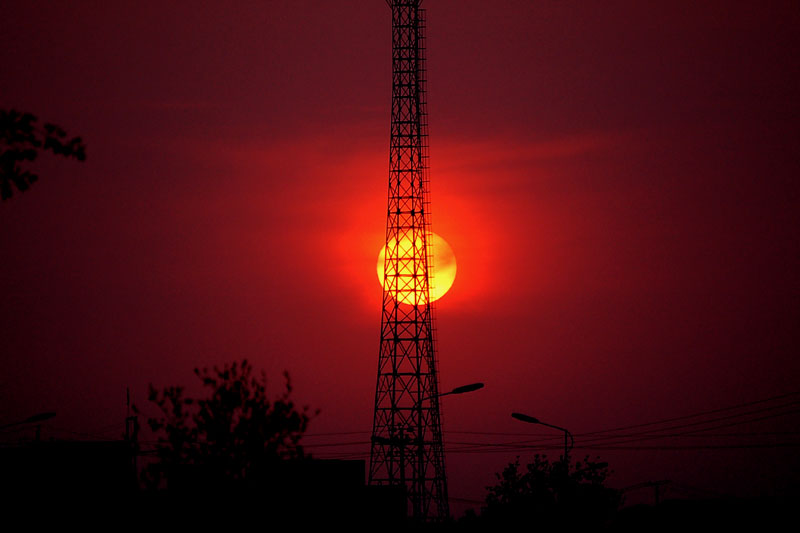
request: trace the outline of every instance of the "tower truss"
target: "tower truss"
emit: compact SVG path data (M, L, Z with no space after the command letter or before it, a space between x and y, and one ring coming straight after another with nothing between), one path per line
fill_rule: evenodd
M405 486L412 517L423 520L440 520L449 516L439 400L433 305L430 300L432 263L428 162L425 53L425 12L420 7L421 0L386 0L392 11L392 97L388 197L380 346L371 447L369 475L369 484Z

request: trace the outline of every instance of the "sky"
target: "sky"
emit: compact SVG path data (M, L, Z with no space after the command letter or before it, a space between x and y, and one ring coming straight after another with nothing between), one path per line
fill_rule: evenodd
M774 494L796 487L800 327L800 186L800 9L796 2L639 2L426 0L433 230L451 243L459 268L453 288L436 303L441 389L481 380L485 390L441 399L449 485L456 510L478 505L497 471L519 454L521 461L544 449L507 443L542 442L554 433L510 419L510 412L524 412L575 433L577 454L608 459L616 487L669 478L675 498L691 487L698 494ZM375 266L384 238L391 88L391 18L383 0L228 2L11 2L4 3L0 53L0 106L33 113L86 140L86 163L44 156L34 164L41 178L30 190L0 204L0 426L46 410L58 413L43 431L58 438L117 438L122 431L127 390L147 414L147 384L196 386L192 370L246 358L268 374L278 393L283 369L290 371L297 402L321 409L304 442L319 457L356 457L368 448L377 368L381 297ZM591 448L588 433L673 419L693 435L642 440L644 429L677 433L664 423L619 433L640 432L625 446ZM31 436L18 430L1 435L3 442ZM543 451L557 457L558 434ZM627 502L650 497L631 490Z

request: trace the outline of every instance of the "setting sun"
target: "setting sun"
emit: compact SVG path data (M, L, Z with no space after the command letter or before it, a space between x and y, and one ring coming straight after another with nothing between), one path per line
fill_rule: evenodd
M455 256L451 247L442 237L433 232L432 237L433 268L430 273L430 289L431 301L435 301L443 296L453 286L457 269ZM411 305L415 304L413 285L408 288L398 290L396 299L402 303ZM400 240L399 253L401 257L413 257L413 244L410 238L404 238ZM377 263L377 272L380 283L385 286L384 279L384 266L386 254L386 245L380 251ZM410 264L414 261L408 258L408 273L401 265L401 277L405 274L411 277L413 268ZM396 271L394 265L389 265L389 276L392 277ZM419 305L425 304L424 295L420 300ZM416 248L420 249L422 244L418 242Z

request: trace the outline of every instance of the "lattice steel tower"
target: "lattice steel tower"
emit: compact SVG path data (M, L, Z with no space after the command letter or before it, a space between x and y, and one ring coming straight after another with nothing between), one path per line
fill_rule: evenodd
M388 198L381 337L371 446L369 484L405 485L412 516L424 520L439 520L448 517L449 513L439 405L437 363L433 321L433 307L430 301L432 263L429 191L425 65L425 19L420 0L386 0L392 11L392 100Z

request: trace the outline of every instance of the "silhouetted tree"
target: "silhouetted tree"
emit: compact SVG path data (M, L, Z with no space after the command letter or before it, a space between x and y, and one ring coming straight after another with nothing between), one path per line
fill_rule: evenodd
M535 454L533 462L522 469L518 459L510 464L497 476L498 484L487 488L486 506L482 510L480 521L483 525L494 526L505 524L529 524L533 527L602 527L608 523L621 503L621 493L604 485L610 473L608 463L590 460L588 456L572 465L566 464L563 459L552 463L543 455Z
M12 196L12 184L21 192L27 190L31 184L38 179L38 175L20 166L26 161L31 162L36 159L40 151L50 151L55 154L74 158L83 162L86 158L86 147L80 137L68 138L66 132L59 126L46 122L41 129L37 124L37 117L30 113L0 109L0 196L4 201Z
M153 489L163 481L172 482L171 477L192 469L201 473L205 483L241 484L264 474L277 460L301 458L305 455L299 442L311 418L320 411L310 412L307 406L298 409L290 398L292 389L288 372L284 372L284 391L272 400L268 397L266 373L255 374L252 365L246 360L218 367L193 370L208 394L200 398L185 397L184 387L172 386L159 390L150 385L148 399L160 409L160 416L148 418L148 425L157 436L156 455L158 460L148 465L143 476L146 483Z

